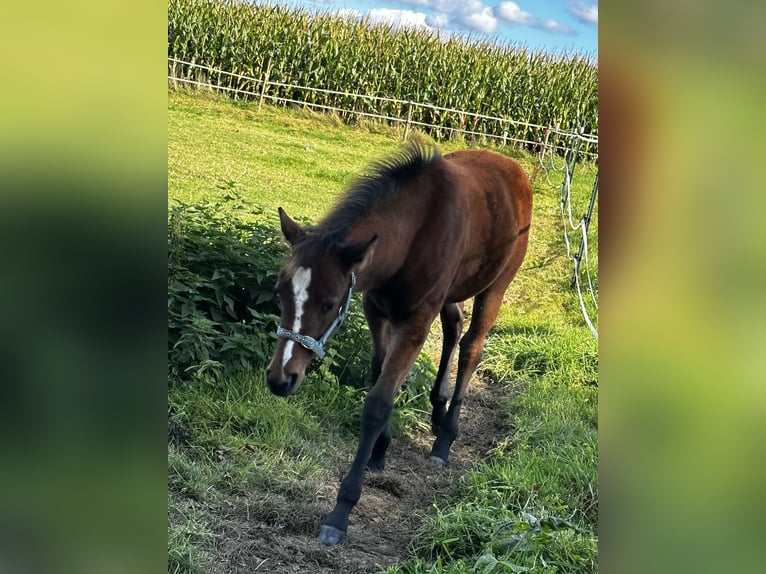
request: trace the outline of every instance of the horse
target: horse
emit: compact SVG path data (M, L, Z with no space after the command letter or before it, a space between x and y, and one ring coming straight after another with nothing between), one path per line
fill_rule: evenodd
M444 344L430 399L432 405L431 428L435 438L428 460L440 469L448 463L450 447L458 435L460 411L470 378L477 367L487 333L496 320L506 290L525 258L531 221L532 193L528 176L517 162L499 153L485 150L462 150L444 155L434 146L410 142L388 158L373 162L366 174L356 178L325 217L315 226L302 227L278 208L281 230L292 251L276 282L281 314L274 354L266 370L267 383L273 394L285 397L296 391L314 354L324 356L324 345L345 317L353 291L363 292L363 308L372 338L372 386L363 404L359 443L351 468L340 485L335 506L320 526L319 543L334 546L346 535L349 515L361 496L364 471L382 471L391 437L389 422L395 396L422 348L436 315L440 316ZM461 339L455 387L448 409L451 365L464 323L463 302L475 298L469 328Z

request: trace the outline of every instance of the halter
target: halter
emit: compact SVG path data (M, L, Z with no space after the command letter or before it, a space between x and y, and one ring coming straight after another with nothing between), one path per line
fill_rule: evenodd
M318 341L307 335L303 335L289 330L279 325L276 332L277 337L286 338L299 344L305 348L313 352L321 359L325 356L324 345L336 329L341 325L345 318L351 302L353 290L356 283L356 274L352 273L351 278L351 282L348 293L344 302L340 308L339 313L327 330Z

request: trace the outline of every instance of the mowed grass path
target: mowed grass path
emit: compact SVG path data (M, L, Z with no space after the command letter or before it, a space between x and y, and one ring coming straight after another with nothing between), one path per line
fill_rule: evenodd
M571 271L563 240L558 187L549 184L535 156L510 152L533 177L535 201L529 251L525 263L507 293L504 306L488 340L480 374L506 390L496 407L508 416L508 435L497 437L496 448L430 509L424 507L420 529L412 542L412 560L389 568L390 572L467 572L476 566L479 572L593 572L597 570L597 343L584 324L575 292L569 286ZM193 203L211 199L232 183L252 202L264 207L277 228L277 205L297 218L316 221L353 177L372 161L401 146L401 132L373 124L351 127L312 112L243 104L212 95L170 91L169 96L168 174L169 200ZM328 402L329 408L359 408L359 399L332 402L318 390L302 389L300 402L272 401L260 387L260 378L245 377L232 381L229 391L174 390L170 405L196 424L188 450L172 447L169 455L171 552L182 571L206 571L216 553L215 516L209 510L189 509L187 497L221 504L229 495L241 497L266 484L273 493L312 490L307 480L324 481L330 473L322 458L327 442L353 441L352 422L359 413L337 413L344 425L318 425L324 416L318 403ZM259 408L275 421L297 420L298 436L265 435L257 440L256 466L249 455L218 464L219 450L256 444L246 433L233 440L229 426L244 416L251 433L258 435ZM578 165L573 190L577 218L586 209L596 167ZM591 236L591 266L597 271L597 213ZM429 343L424 351L436 362L439 343ZM440 146L445 153L467 146L458 142ZM312 425L311 433L299 430Z

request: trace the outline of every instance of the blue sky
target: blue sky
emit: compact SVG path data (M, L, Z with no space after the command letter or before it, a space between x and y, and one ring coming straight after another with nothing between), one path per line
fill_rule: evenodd
M271 0L271 3L297 5L311 11L336 11L353 16L367 16L374 21L382 20L404 25L438 29L443 32L480 39L494 39L501 43L510 43L536 51L544 51L556 53L578 53L588 56L598 57L598 0L588 0L370 0Z

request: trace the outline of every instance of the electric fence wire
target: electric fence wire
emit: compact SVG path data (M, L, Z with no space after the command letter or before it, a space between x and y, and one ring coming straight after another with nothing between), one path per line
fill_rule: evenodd
M572 144L564 164L564 176L561 186L561 200L560 204L567 258L574 262L574 270L572 280L572 286L576 287L582 313L588 327L596 339L598 339L598 333L588 312L583 295L580 279L581 263L584 255L585 265L584 270L591 299L596 310L598 310L598 303L591 275L588 244L588 230L598 191L598 172L595 179L588 209L585 215L575 225L572 213L571 182L579 151L579 140L573 139ZM579 230L581 237L577 253L573 255L572 242L569 236L569 230L574 232Z
M445 116L486 120L494 125L527 129L528 133L537 134L544 130L553 137L553 142L550 146L551 162L556 151L563 152L567 149L557 144L559 136L578 140L597 147L599 138L594 134L585 135L582 131L566 131L557 126L549 126L516 120L510 118L484 115L468 111L434 105L429 103L319 88L269 80L267 71L263 77L259 78L231 72L196 63L168 57L168 81L173 84L197 86L269 101L302 105L309 108L351 114L419 127L443 129L450 132L484 137L502 141L504 145L509 142L527 145L540 145L540 140L527 137L514 137L508 134L508 128L501 134L478 131L428 122L418 121L409 117L360 110L316 103L309 100L308 95L301 97L289 97L280 94L279 90L289 90L307 94L326 94L370 101L398 104L411 110L417 108L433 110ZM254 86L251 90L223 85L220 80L224 77L237 81L238 86L247 85ZM192 79L194 70L201 70L206 74L203 79ZM212 81L214 76L218 76L219 82ZM585 153L595 156L594 151ZM270 92L273 88L277 89L275 93Z
M559 167L555 166L555 161L557 145L556 146L559 135L558 130L547 129L538 157L540 164L545 174L549 185L556 186L551 180L549 173L563 171L566 161ZM553 138L550 144L551 133Z

